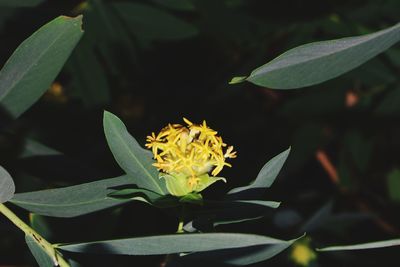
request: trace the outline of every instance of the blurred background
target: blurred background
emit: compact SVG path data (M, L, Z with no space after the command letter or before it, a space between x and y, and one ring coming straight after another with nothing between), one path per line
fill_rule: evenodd
M34 0L25 7L13 8L7 6L7 1L0 1L0 65L4 64L19 44L41 26L59 15L75 16L84 13L84 35L57 79L42 98L19 119L11 122L1 121L0 144L0 162L14 176L18 193L70 185L122 175L107 146L102 127L102 114L104 109L114 112L126 123L131 134L144 145L145 136L169 123L182 123L183 116L198 124L204 120L238 151L238 158L231 161L233 166L220 174L228 179L228 184L219 183L206 190L205 197L216 199L231 188L249 183L269 159L291 146L291 154L274 186L265 193L265 200L283 201L281 207L264 218L239 224L218 227L220 231L256 233L281 238L294 238L306 232L310 239L305 246L320 247L335 244L349 244L393 238L400 235L400 50L399 44L353 71L331 81L305 89L281 91L258 87L248 83L229 85L231 77L247 75L254 69L289 49L310 42L363 34L389 27L400 21L400 2L396 0L352 0L300 1L225 0L69 1ZM122 207L72 219L57 219L31 215L20 209L14 209L52 242L72 242L171 233L175 231L177 219L157 209L138 203L131 203ZM341 253L318 253L312 262L303 262L303 266L398 266L398 247L386 249ZM0 221L0 265L35 266L20 232L2 217ZM84 266L160 266L163 257L122 257L73 255ZM292 248L269 261L255 266L299 266Z

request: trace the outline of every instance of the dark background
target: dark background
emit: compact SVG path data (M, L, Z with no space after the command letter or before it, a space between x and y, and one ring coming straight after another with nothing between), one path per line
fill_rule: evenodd
M295 238L306 230L315 247L373 241L399 237L400 175L394 171L400 166L400 104L400 49L399 44L353 71L331 81L305 89L282 91L258 87L248 83L229 85L231 77L248 75L252 70L291 48L309 42L363 34L389 27L400 21L400 2L396 0L360 1L315 1L209 0L127 1L123 2L145 5L144 11L121 8L121 1L48 1L31 8L14 8L0 7L0 65L4 63L19 44L41 26L61 14L73 16L83 13L85 34L56 80L62 88L61 95L50 89L38 102L16 121L1 123L0 144L0 162L14 176L18 192L64 186L116 176L122 174L106 144L102 126L102 113L105 108L119 116L126 124L131 134L143 144L146 134L158 131L169 122L182 123L183 115L198 124L204 120L238 151L238 158L231 161L233 166L220 174L228 179L227 185L220 183L206 190L205 197L217 198L230 188L250 182L269 159L291 146L292 152L275 184L265 195L265 199L282 201L282 206L263 219L218 228L219 230L255 233L281 238ZM175 232L177 219L161 211L139 203L132 203L119 208L71 219L35 218L34 222L52 242L74 242ZM346 253L320 253L314 266L398 266L399 257L396 248ZM0 219L0 264L35 266L20 232L5 220ZM163 257L112 257L91 255L78 258L86 266L158 266ZM26 140L35 140L62 153L57 156L26 156ZM289 261L290 249L272 260L256 266L295 266ZM27 212L14 208L22 217L28 219ZM336 174L328 172L329 166Z

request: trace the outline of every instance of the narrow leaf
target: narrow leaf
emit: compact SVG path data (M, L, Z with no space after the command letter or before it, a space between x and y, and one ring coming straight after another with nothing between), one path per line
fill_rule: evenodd
M25 240L32 254L36 260L36 261L40 267L50 267L55 266L55 264L53 260L42 248L31 236L25 235Z
M228 192L228 197L237 199L244 195L253 193L251 191L255 192L260 189L269 188L273 183L278 175L286 160L290 152L290 148L283 152L273 158L264 165L255 180L250 185L236 188L233 189Z
M126 173L132 177L132 180L138 187L153 191L159 194L163 195L167 194L167 191L164 180L159 178L159 174L156 168L152 165L153 161L150 154L141 147L134 138L130 135L122 121L117 117L111 113L104 111L104 129L107 141L112 153L113 153L114 157L120 166Z
M334 246L318 249L318 251L333 251L352 250L361 250L368 249L381 248L395 246L400 246L400 239L394 239L392 240L380 241L353 245L341 246Z
M89 253L116 254L131 255L152 255L207 251L225 249L240 248L252 246L285 244L290 241L280 240L265 236L233 233L209 233L205 234L183 234L167 235L143 237L124 239L93 242L77 244L65 245L58 247L63 250L72 252Z
M180 258L188 263L186 266L192 266L192 264L188 264L190 259L193 262L198 262L202 260L207 259L208 263L211 261L217 262L221 262L232 265L239 266L244 266L260 262L265 261L275 256L285 250L301 237L278 244L244 247L246 248L238 248L234 249L220 250L205 252L192 253Z
M5 169L0 166L0 203L3 203L9 201L13 196L15 192L15 186L13 181L10 175Z
M389 28L370 34L333 40L310 43L292 49L284 53L268 63L254 70L246 80L258 85L276 89L294 89L314 85L336 77L353 69L386 50L400 40L400 23Z
M21 44L14 52L0 72L0 103L12 117L17 117L21 114L37 101L42 94L49 88L52 82L56 77L83 33L81 29L82 19L82 15L75 18L60 16L43 26Z
M281 203L273 201L249 200L243 200L241 201L204 201L204 208L200 212L196 213L196 218L192 221L185 225L185 230L189 232L206 229L211 229L219 225L238 223L258 219L264 216L273 209L278 208Z
M131 182L131 178L125 175L120 177L107 179L58 189L53 189L17 194L12 198L10 202L27 210L41 215L57 217L74 217L94 212L132 201L132 199L119 199L108 197L109 193L116 191L112 188L128 184Z

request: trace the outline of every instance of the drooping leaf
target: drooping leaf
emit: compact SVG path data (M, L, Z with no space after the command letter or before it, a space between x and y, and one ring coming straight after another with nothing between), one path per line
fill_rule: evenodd
M188 252L196 252L217 250L249 247L253 246L276 245L286 244L291 241L281 240L265 236L247 234L229 233L207 233L205 234L180 234L142 237L114 240L92 242L66 245L61 245L59 248L63 250L72 252L89 253L115 254L128 255L153 255L168 254Z
M119 199L108 197L108 194L115 191L114 187L125 185L132 183L131 178L126 175L120 177L107 179L63 188L53 189L17 194L11 200L12 203L29 211L42 215L56 217L74 217L90 213L108 208L135 200L144 201L144 198Z
M60 16L43 26L21 44L14 52L0 72L0 102L4 109L13 117L17 117L20 115L39 99L40 96L50 87L51 83L60 71L73 49L81 37L83 33L81 29L82 19L82 15L75 18Z
M31 236L27 235L26 234L25 239L26 243L28 246L32 254L36 260L36 261L40 267L50 267L55 266L55 264L53 260L43 249Z
M180 258L189 264L184 266L192 266L191 262L198 262L202 260L207 259L208 263L213 262L222 262L226 264L230 264L236 266L244 266L260 262L265 261L275 256L285 250L301 237L291 240L287 241L283 243L270 245L253 246L242 248L219 250L204 252L192 253Z
M5 169L0 166L0 204L8 201L12 198L15 192L15 186L13 181L10 175Z
M294 89L314 85L336 77L353 69L386 50L400 40L400 24L397 24L392 27L376 32L370 34L333 40L310 43L292 49L284 53L268 63L254 70L246 79L248 81L260 86L263 86L275 89ZM236 82L241 81L236 78Z
M333 246L324 248L316 249L319 251L332 251L353 250L360 250L369 249L380 248L396 246L400 246L400 239L393 239L391 240L381 241L365 243L361 244L350 245L342 246Z
M197 34L197 29L190 24L161 9L156 8L148 5L130 2L118 2L113 5L121 16L129 26L135 36L143 42L147 42L155 40L172 40L189 38Z
M286 160L290 152L290 148L283 152L273 158L264 165L254 181L250 185L236 188L233 189L228 192L228 198L232 198L237 199L244 197L242 196L252 195L252 192L255 192L261 189L268 188L272 185L278 175Z
M120 167L131 177L133 182L140 188L147 189L159 194L164 195L168 192L165 185L165 182L159 178L159 174L156 168L152 165L153 161L150 154L141 147L134 138L134 137L130 135L122 121L110 112L104 111L104 130L109 147Z

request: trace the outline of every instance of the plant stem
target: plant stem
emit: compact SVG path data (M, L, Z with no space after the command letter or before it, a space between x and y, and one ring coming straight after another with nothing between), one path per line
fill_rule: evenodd
M184 233L183 227L184 227L185 212L186 208L185 210L185 206L183 203L181 213L179 217L179 221L178 228L176 233Z
M12 222L16 226L27 235L33 238L37 243L51 258L53 260L54 266L67 267L71 267L60 255L55 249L51 243L50 243L34 230L23 221L14 213L3 204L0 204L0 212Z

